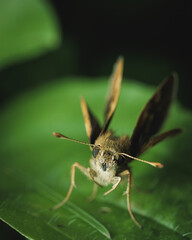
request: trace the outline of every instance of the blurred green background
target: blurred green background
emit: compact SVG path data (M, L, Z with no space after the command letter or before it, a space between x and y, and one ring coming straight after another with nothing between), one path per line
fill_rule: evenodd
M97 1L93 2L87 1L72 1L54 0L50 1L36 0L0 0L0 77L1 105L5 105L7 101L26 90L68 75L77 76L109 76L113 64L119 55L123 55L125 59L125 66L124 77L156 85L167 75L174 71L178 72L180 79L178 96L180 101L187 107L192 107L192 101L190 101L192 38L190 33L192 18L192 1L177 1L173 0L159 1L131 1Z
M167 75L174 71L178 72L180 78L179 85L178 97L183 106L192 108L191 93L191 60L192 48L191 44L192 2L188 1L163 0L153 1L128 0L110 1L97 1L93 2L86 0L80 1L46 0L0 0L0 92L1 108L5 109L8 104L24 92L50 82L57 81L66 76L74 76L89 77L94 80L95 76L110 76L113 64L119 55L123 55L125 59L124 77L151 84L156 86ZM22 239L22 237L5 225L1 224L1 231L7 238Z

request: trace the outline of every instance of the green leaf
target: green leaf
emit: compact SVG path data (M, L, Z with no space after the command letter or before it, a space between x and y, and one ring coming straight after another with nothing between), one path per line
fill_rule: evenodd
M80 173L76 171L76 181L77 189L74 190L70 199L64 206L54 211L50 209L65 197L70 184L70 166L77 161L86 167L89 166L90 151L88 146L55 138L52 134L53 131L60 132L70 137L83 141L87 141L82 114L80 109L79 96L83 95L102 123L104 101L108 83L106 79L98 79L94 82L84 79L67 78L63 83L56 83L24 94L9 105L1 114L0 123L1 127L0 176L0 218L27 238L36 240L43 239L106 239L111 238L116 240L135 239L162 239L167 240L188 239L192 238L192 203L191 199L192 193L191 182L192 171L190 159L191 153L191 146L190 139L192 132L191 124L192 116L190 112L184 109L178 104L174 104L163 130L179 127L184 128L184 132L179 136L166 140L148 151L142 158L151 161L158 161L164 164L164 169L157 169L139 162L133 162L131 165L134 177L134 185L142 190L131 189L131 205L136 218L143 227L142 231L134 224L128 213L125 198L122 194L126 187L126 182L120 186L113 192L104 198L103 194L109 187L100 189L96 198L92 203L87 200L92 191L93 183ZM154 91L154 88L130 81L123 84L120 99L111 127L115 130L117 135L131 133L142 108Z
M47 2L42 0L0 0L0 53L0 68L13 63L21 60L26 59L37 56L45 52L58 46L61 40L60 37L59 27L55 16L53 11Z

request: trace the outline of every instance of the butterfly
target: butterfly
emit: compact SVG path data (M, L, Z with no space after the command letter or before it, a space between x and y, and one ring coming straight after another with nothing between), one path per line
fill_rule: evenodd
M137 158L140 155L153 146L167 138L179 134L182 130L178 128L167 131L157 135L164 122L172 102L175 87L177 80L177 75L173 74L164 79L154 94L149 100L143 109L138 119L131 138L127 135L115 136L113 131L108 129L114 114L120 94L123 70L124 61L122 57L119 57L115 65L110 81L110 86L105 109L105 120L102 127L86 103L83 97L81 97L81 107L84 119L86 131L89 141L89 143L82 142L68 137L60 133L53 132L54 136L87 145L89 145L92 152L92 156L90 160L90 167L86 168L78 162L73 163L71 169L71 184L67 194L63 201L52 208L57 209L67 202L75 185L75 170L78 169L95 183L92 197L96 196L97 186L105 186L112 185L111 189L104 193L105 196L115 190L123 179L127 179L127 185L125 193L127 201L127 208L130 215L133 220L138 227L141 227L132 212L130 204L130 192L132 179L132 175L129 164L134 160L146 163L158 168L162 168L163 164L156 162L151 162Z

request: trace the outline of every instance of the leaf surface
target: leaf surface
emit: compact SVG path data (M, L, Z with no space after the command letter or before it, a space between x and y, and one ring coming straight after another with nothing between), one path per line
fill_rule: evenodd
M83 145L55 138L52 134L53 131L60 132L67 136L83 141L87 141L82 114L80 109L79 96L84 96L90 107L102 123L104 102L107 85L106 79L99 79L93 83L85 79L77 79L69 78L61 83L51 84L24 94L11 103L1 114L0 123L1 128L0 175L0 218L27 238L36 240L45 239L107 239L111 238L117 240L134 239L192 239L192 217L192 190L191 183L192 177L191 158L191 145L190 140L192 133L192 116L190 112L184 109L178 104L174 104L163 130L179 127L184 128L184 132L177 137L168 139L147 152L142 158L151 161L158 161L164 164L164 169L157 169L139 162L133 162L131 166L134 177L134 185L141 190L132 187L131 198L132 209L136 217L143 227L142 231L132 222L127 210L125 196L121 196L126 187L126 183L122 184L117 190L103 198L103 194L108 188L100 188L96 198L92 203L87 200L92 191L93 183L77 171L76 176L77 189L74 190L70 199L63 207L52 212L51 208L65 197L70 184L70 167L76 161L88 168L91 153L88 146ZM131 134L138 116L144 105L153 93L155 89L132 81L123 82L122 90L118 106L110 127L119 135L124 134Z

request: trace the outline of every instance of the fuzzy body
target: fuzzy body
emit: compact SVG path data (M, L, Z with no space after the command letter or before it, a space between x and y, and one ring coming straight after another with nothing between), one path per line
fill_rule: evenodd
M90 160L90 165L92 173L92 176L94 180L98 185L102 186L106 186L110 184L113 184L113 178L123 171L122 170L128 169L128 163L132 160L130 159L125 157L121 157L118 153L124 152L128 152L129 144L129 140L128 136L116 137L114 136L112 131L107 131L106 133L99 136L95 142L95 145L99 146L99 150L96 156L92 156Z

